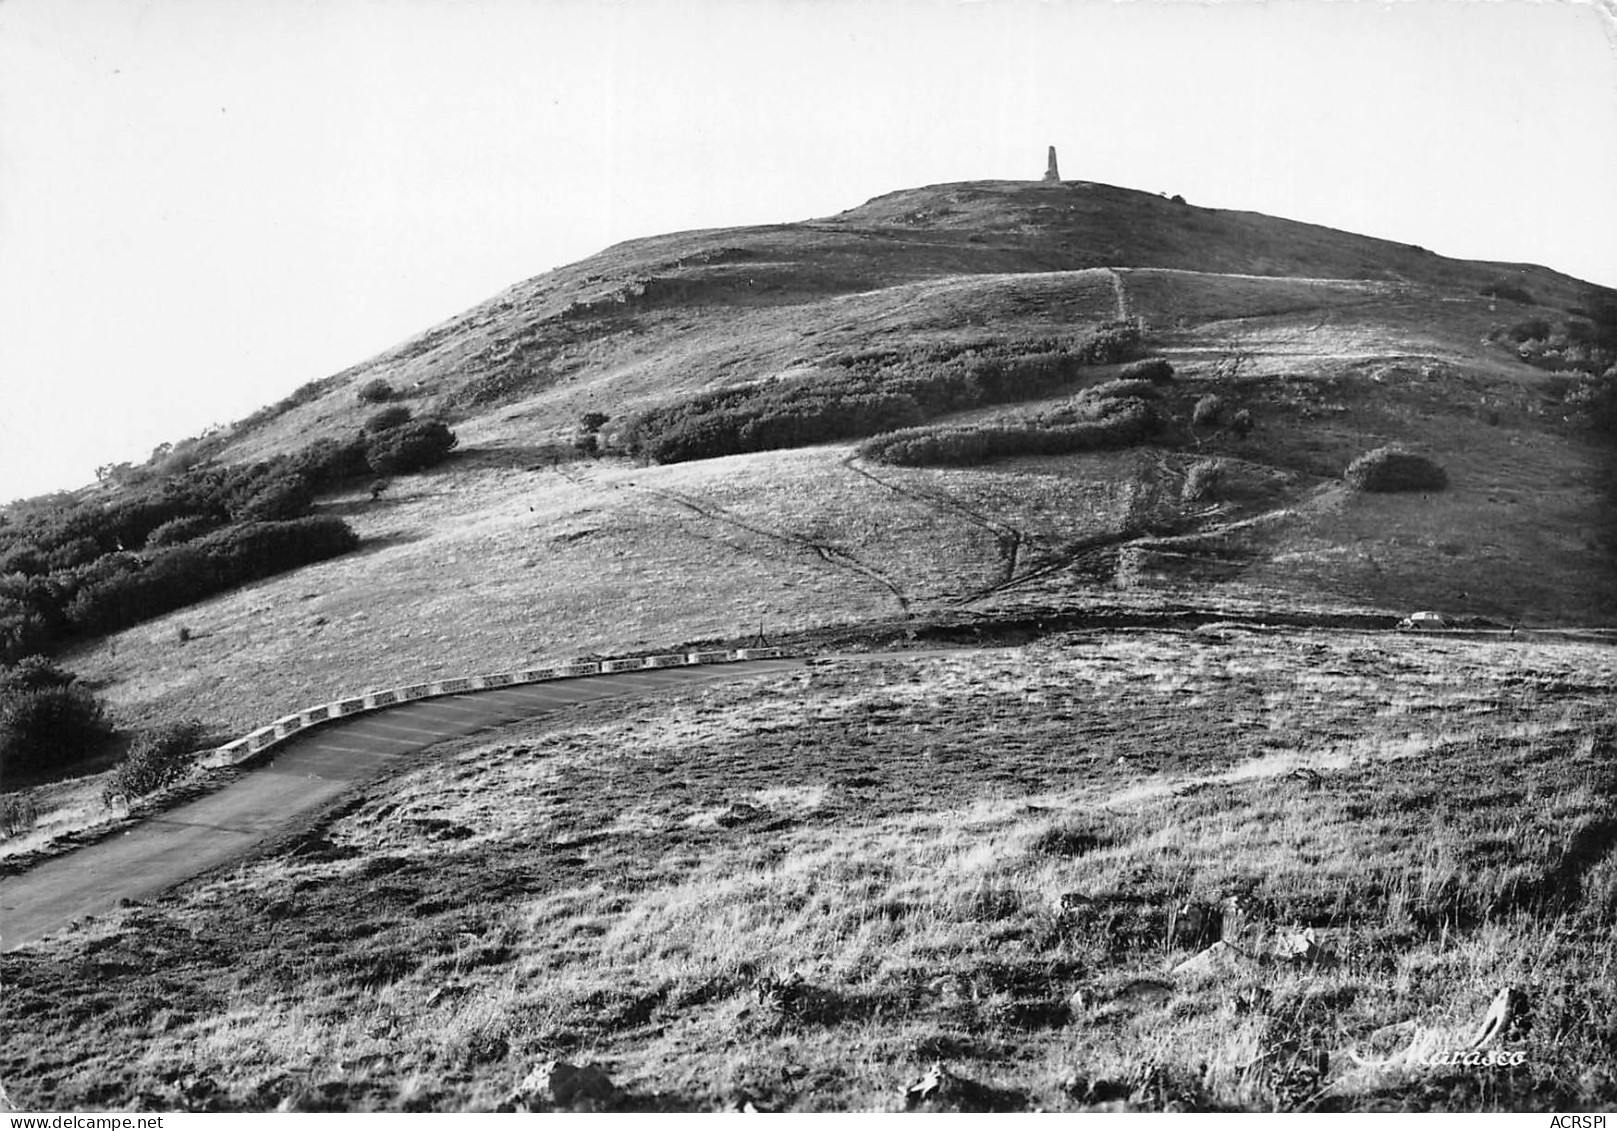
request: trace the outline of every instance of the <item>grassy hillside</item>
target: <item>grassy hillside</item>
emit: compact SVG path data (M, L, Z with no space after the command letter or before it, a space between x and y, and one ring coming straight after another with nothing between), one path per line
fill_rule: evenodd
M1541 267L1452 261L1406 245L1094 184L980 182L897 192L825 220L638 239L538 277L207 439L179 445L145 480L198 461L276 469L269 498L351 526L358 549L170 610L103 637L83 628L59 657L128 729L195 717L220 735L364 689L571 657L768 635L828 651L924 639L1033 644L827 662L774 682L586 710L426 754L259 860L0 961L9 1024L0 1028L0 1081L31 1107L549 1107L528 1074L551 1057L605 1061L623 1108L891 1108L939 1060L937 1106L969 1108L1562 1108L1610 1105L1613 872L1609 649L1555 642L1557 627L1617 627L1617 448L1590 425L1570 357L1590 288ZM365 449L356 433L385 403L452 426L458 443L442 464L377 485L369 459L313 485L296 469ZM97 776L5 794L11 858L107 814ZM657 464L626 457L638 419L713 431L713 404L732 412L729 455ZM1482 1073L1415 1062L1461 1044L1503 987L1522 991L1502 1040L1525 1064ZM907 465L856 427L813 431L807 409L866 396L933 443ZM1419 608L1498 630L1491 640L1252 629L1261 624L1385 626ZM1421 489L1378 494L1344 478L1356 461L1387 448L1425 460ZM1244 948L1221 969L1175 971L1221 934ZM134 536L106 559L142 582L153 564ZM748 450L764 403L779 450ZM1161 624L1190 615L1228 625L1169 635ZM113 481L91 497L126 509L140 499ZM1106 444L1063 443L1122 418ZM66 569L102 569L93 538ZM1059 637L1084 617L1120 631ZM38 596L54 574L5 580ZM672 460L718 447L643 448Z
M1611 1072L1614 871L1610 648L1341 634L1254 633L1214 627L1194 633L1079 634L1030 647L830 662L787 676L629 706L593 707L430 754L262 858L0 961L10 1023L0 1033L0 1070L14 1101L31 1108L354 1109L550 1108L553 1097L529 1073L550 1059L601 1063L619 1089L612 1108L896 1110L936 1060L955 1080L932 1106L971 1109L1315 1110L1608 1108L1617 1097ZM1466 1047L1503 989L1516 990L1509 1022L1489 1047L1521 1056L1516 1067L1427 1066L1415 1059ZM1179 968L1216 938L1239 940L1242 953L1208 969Z
M363 539L359 552L239 588L70 648L61 659L131 727L196 715L216 733L242 731L300 706L429 674L513 667L536 657L663 648L683 642L858 625L1040 614L1095 605L1406 613L1420 607L1509 625L1617 624L1617 535L1612 448L1575 418L1568 377L1530 365L1497 339L1529 316L1560 324L1587 298L1582 284L1541 268L1451 261L1408 246L1257 215L1210 210L1105 185L994 182L939 186L891 194L827 220L636 239L524 283L375 359L301 391L221 436L177 449L239 466L354 437L379 408L359 390L385 383L392 403L453 424L460 446L447 462L373 493L368 478L320 494L316 511L346 521ZM1152 393L1159 427L1120 450L1006 458L960 467L894 467L862 459L851 441L649 467L609 454L636 412L732 385L800 389L860 370L873 388L994 354L1048 358L1119 322L1140 329L1144 351L1167 358L1177 375ZM938 427L1035 431L1119 369L1072 366L1064 384L935 420ZM1445 469L1446 490L1387 495L1349 490L1340 477L1358 456L1391 443L1418 451ZM582 412L604 413L603 459L581 459L573 449ZM82 813L89 797L44 807Z
M1156 443L1124 452L1021 459L970 469L887 469L858 460L845 444L655 468L608 460L549 466L515 417L485 416L459 424L463 452L432 474L401 481L378 502L358 493L326 499L366 540L360 554L257 585L151 622L75 653L70 661L128 710L164 711L189 702L238 727L361 685L387 685L412 672L510 666L534 655L630 649L742 633L763 617L773 631L946 610L1127 600L1357 608L1402 613L1420 607L1523 624L1612 624L1617 611L1611 508L1602 447L1570 428L1542 373L1476 345L1487 302L1411 296L1401 285L1244 279L1161 271L1119 272L1132 307L1149 319L1172 312L1157 342L1179 370L1166 398L1182 424ZM1357 455L1390 442L1426 451L1449 471L1450 488L1437 494L1369 495L1349 490L1338 477ZM1258 421L1249 436L1186 424L1195 401L1213 390ZM1188 470L1214 458L1227 467L1220 498L1184 499ZM1013 286L999 277L971 281L972 289Z

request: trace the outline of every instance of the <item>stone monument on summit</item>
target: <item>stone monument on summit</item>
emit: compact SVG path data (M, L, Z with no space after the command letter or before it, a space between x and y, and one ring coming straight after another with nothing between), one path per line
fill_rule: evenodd
M1061 179L1058 169L1056 149L1053 145L1048 148L1047 168L1043 177L1043 182L1059 183Z

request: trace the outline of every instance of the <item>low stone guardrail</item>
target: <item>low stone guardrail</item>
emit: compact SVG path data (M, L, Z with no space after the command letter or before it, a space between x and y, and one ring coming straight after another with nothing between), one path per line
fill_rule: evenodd
M327 722L424 699L476 691L594 675L778 658L787 654L781 648L748 648L731 651L714 650L552 665L486 675L450 678L383 690L374 690L293 712L199 757L199 765L214 768L236 765L269 748Z

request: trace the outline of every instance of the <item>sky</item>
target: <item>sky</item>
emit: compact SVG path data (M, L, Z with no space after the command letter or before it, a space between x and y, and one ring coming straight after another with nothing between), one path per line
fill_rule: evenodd
M0 501L88 484L101 464L143 460L153 448L241 418L303 384L361 361L521 280L637 235L830 215L895 189L971 179L1038 179L1053 143L1065 177L1183 195L1197 205L1253 210L1425 246L1446 256L1532 262L1617 287L1617 0L712 0L0 0Z

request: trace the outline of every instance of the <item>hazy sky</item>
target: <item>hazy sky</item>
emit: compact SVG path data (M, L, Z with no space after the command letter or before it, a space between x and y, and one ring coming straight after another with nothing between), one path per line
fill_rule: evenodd
M1533 262L1617 286L1617 25L1606 5L1515 0L1277 0L1199 4L1184 0L317 0L0 0L0 500L89 482L98 463L143 459L154 445L236 419L305 383L365 358L517 281L639 234L829 215L895 189L956 180L1039 177L1047 144L1058 145L1063 176L1184 195L1195 204L1256 210L1422 245L1447 255Z

